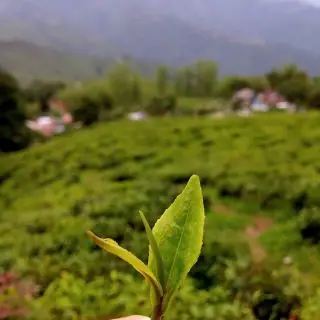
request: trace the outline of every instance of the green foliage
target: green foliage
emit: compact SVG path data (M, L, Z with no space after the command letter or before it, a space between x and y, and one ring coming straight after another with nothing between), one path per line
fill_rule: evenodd
M147 296L147 287L142 282L135 279L130 275L112 271L108 277L103 277L99 276L90 281L75 276L67 273L63 273L47 288L42 297L32 302L32 306L33 312L30 318L34 320L47 320L56 318L69 320L74 319L95 319L99 317L104 318L104 316L114 318L131 314L148 314L150 311L149 302ZM209 320L213 319L224 320L254 320L248 307L242 305L238 299L234 300L229 292L222 287L218 287L209 291L201 291L197 290L190 279L188 279L177 295L175 303L169 314L171 319L184 319Z
M215 90L215 94L219 97L229 99L232 97L235 92L241 89L250 87L250 81L249 79L245 77L233 76L228 76L230 77L225 77L219 81L219 82Z
M80 121L83 125L88 126L93 124L99 121L110 119L116 116L114 108L114 102L110 94L109 94L105 84L101 82L102 83L92 83L80 88L68 89L61 93L59 97L66 103L69 109L72 113L74 117L75 121Z
M298 103L299 104L307 102L309 93L310 85L308 74L304 71L299 69L296 65L286 65L279 69L275 68L269 72L266 76L268 80L271 87L275 89L281 94L290 102Z
M155 296L155 300L153 301L153 305L157 305L160 301L160 300L163 295L163 289L161 284L156 277L154 273L139 259L133 254L129 251L123 248L117 244L118 243L111 239L103 239L98 237L91 232L88 232L89 237L98 245L105 251L114 255L120 258L129 264L145 278L146 282L150 285L152 292Z
M320 110L320 87L319 82L316 82L311 85L311 86L307 103L310 108L314 108L315 109Z
M164 292L162 312L165 312L173 297L177 290L182 284L188 273L197 260L201 250L203 238L204 218L204 212L201 188L198 176L192 176L183 192L165 212L155 225L153 229L153 233L160 250L161 256L166 258L163 260L164 274ZM149 251L149 265L152 271L156 272L156 260L152 250Z
M301 214L300 228L301 235L303 239L312 243L313 244L320 244L320 210L316 208L311 208L313 209L304 210Z
M305 280L299 271L295 268L287 265L271 264L265 264L258 267L240 261L229 264L229 268L226 271L226 281L224 287L231 291L240 301L244 301L251 306L252 312L257 320L261 320L284 319L288 319L299 310L304 293L307 292Z
M155 263L154 264L154 273L157 277L162 288L164 287L165 283L165 276L164 271L165 273L163 261L159 247L151 228L144 214L140 211L140 215L145 228L149 243L149 261L152 255L154 259Z
M24 91L23 93L25 98L28 102L37 102L41 104L45 104L50 99L56 95L59 91L63 90L66 86L66 84L60 81L55 81L47 82L39 80L33 80L27 87Z
M137 70L134 69L130 64L124 63L119 63L110 70L108 74L108 85L109 91L115 103L120 106L130 106L141 103L142 97L141 78Z
M60 93L59 97L68 104L76 119L87 125L104 120L110 120L126 116L129 111L144 111L152 116L160 116L168 114L183 115L206 115L218 111L226 111L237 110L241 105L240 101L230 101L235 92L244 88L250 88L256 92L263 91L271 87L283 95L287 99L292 102L317 108L318 102L317 83L316 79L310 79L306 73L293 65L285 66L280 69L274 69L265 76L230 76L217 80L218 70L216 64L211 61L201 60L179 70L170 70L164 65L160 66L152 77L143 77L131 63L123 61L116 64L111 68L103 80L99 80L82 83L76 83ZM37 96L42 102L60 90L60 82L54 82L42 84L36 81L24 92L30 101ZM35 114L35 105L30 105L28 109L30 114Z
M209 287L220 285L225 282L225 273L227 268L231 261L239 261L246 262L251 260L250 256L249 247L243 232L246 226L250 224L251 218L243 214L233 214L228 216L227 214L214 213L207 214L205 222L204 245L198 262L192 270L191 274L197 281L197 285L199 288L206 289Z
M193 97L182 98L180 97L177 102L177 113L183 115L204 115L219 111L225 111L229 109L229 104L226 100L211 98L191 98Z
M169 77L169 72L167 67L165 66L159 66L157 70L156 78L157 94L161 96L167 93Z
M252 312L249 307L243 304L236 298L234 298L230 292L221 286L214 287L208 291L197 290L192 284L191 282L187 281L178 294L174 304L168 315L172 319L183 319L187 320L196 319L201 319L236 320L253 320Z
M197 97L212 97L217 80L218 69L215 63L211 61L200 61L192 65L186 67L178 71L176 74L174 82L175 82L176 94L180 96Z
M251 264L247 240L244 231L256 214L269 215L275 219L274 225L256 240L266 249L267 261L274 262L273 269L279 268L286 256L291 256L300 273L311 286L319 285L318 271L320 258L318 246L302 240L298 224L300 211L305 208L319 207L319 162L318 142L320 138L319 123L319 113L309 113L289 116L280 114L258 116L248 119L230 117L216 121L209 119L154 119L139 123L127 121L103 124L66 136L57 138L43 145L33 147L23 152L0 156L0 246L1 250L0 269L4 271L15 269L23 275L32 275L43 291L60 278L61 271L66 271L85 282L84 286L115 269L119 272L131 273L129 268L118 259L110 257L106 259L104 254L83 235L88 230L94 230L97 235L107 235L117 241L120 245L133 252L143 261L147 260L148 245L142 221L136 213L140 210L145 211L152 226L194 172L201 176L206 214L204 245L198 262L192 270L191 275L196 282L191 294L179 308L179 295L174 305L177 310L186 312L185 319L218 316L220 312L211 291L219 284L227 291L232 289L225 281L225 274L232 264L243 257ZM96 297L103 296L100 306L88 304L87 313L98 315L104 313L110 317L124 314L107 310L109 305L104 298L112 282L107 279ZM128 304L128 309L119 307L126 314L143 311L146 303L129 310L129 300L134 302L145 297L132 293L132 298L125 296L126 291L120 284L115 303ZM239 271L235 272L237 286L244 296L251 296L253 291L242 284L258 272L253 268L242 277ZM238 304L232 295L231 301L223 302L223 308L235 310L248 308L247 299ZM45 309L54 313L55 298L47 299ZM80 303L71 295L69 305L79 306L86 297L83 289ZM215 206L222 201L228 205L226 212ZM134 279L133 288L140 291L139 281ZM261 283L254 288L262 289ZM312 295L307 294L303 301Z
M32 302L32 310L31 319L51 320L56 318L68 320L90 318L95 319L96 316L104 316L109 315L115 317L136 312L149 312L149 303L147 299L147 287L141 282L137 281L130 275L112 271L108 277L99 276L89 281L69 273L64 272L53 282L47 288L42 297Z
M115 255L127 262L142 275L151 286L151 293L153 308L154 310L152 319L157 320L162 318L178 289L182 284L191 268L196 262L200 254L203 240L204 212L202 194L199 177L194 175L190 179L184 190L164 213L155 225L152 231L146 219L142 213L141 216L149 241L149 265L150 269L140 260L130 252L122 248L113 239L102 239L89 232L90 238L105 251ZM162 257L167 257L163 260L162 261Z
M110 120L123 116L129 111L142 103L144 93L142 89L142 81L138 73L128 64L122 63L113 67L110 71L106 79L98 81L93 81L86 83L77 85L68 88L59 94L59 98L66 102L76 121L80 121L86 126L90 125L99 121Z
M176 97L172 95L167 95L169 96L154 97L149 101L145 109L148 113L149 115L156 116L160 116L165 115L169 113L173 113L176 109L177 104Z
M315 319L319 316L320 312L320 287L316 292L316 294L307 299L303 305L303 307L301 313L301 319L304 320L311 320Z
M0 70L0 152L10 152L20 150L24 148L28 145L30 137L25 125L26 117L26 113L21 102L22 99L20 90L16 81L11 75L4 71Z
M194 88L196 97L197 96L204 97L210 97L213 95L214 87L217 81L217 77L218 71L217 65L214 62L210 61L200 61L195 64L195 73L196 75Z

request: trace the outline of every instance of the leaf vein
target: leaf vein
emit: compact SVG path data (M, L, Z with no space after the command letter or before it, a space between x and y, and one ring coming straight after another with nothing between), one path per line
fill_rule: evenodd
M175 264L177 258L181 243L184 233L185 229L188 219L189 215L191 211L191 201L192 200L188 199L188 208L187 212L183 226L181 236L179 240L179 241L171 267L168 275L166 287L167 288L169 282L170 284L170 279L172 272L174 268L173 268Z

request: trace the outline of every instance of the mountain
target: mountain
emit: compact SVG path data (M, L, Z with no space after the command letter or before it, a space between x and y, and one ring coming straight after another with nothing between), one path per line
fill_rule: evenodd
M320 31L320 7L313 6L310 2L290 0L198 0L188 1L188 5L184 5L183 0L177 0L172 3L170 8L166 10L167 13L180 18L191 23L196 26L214 32L225 34L234 37L241 37L245 39L258 39L273 43L282 43L312 52L316 54L320 54L320 43L315 40L315 34ZM158 2L158 7L162 5Z
M120 56L117 58L106 58L100 59L88 56L60 51L47 46L42 46L20 40L8 40L6 41L0 41L0 66L13 74L19 81L23 85L27 84L34 79L51 80L62 80L66 82L70 82L94 79L104 76L113 65L125 57ZM131 59L131 64L145 74L151 74L154 70L154 65L143 61L135 60Z
M51 48L36 45L23 41L0 41L0 66L2 66L13 74L23 85L34 79L74 81L94 78L103 75L113 60L105 60L101 61L90 58L60 52Z
M320 27L320 9L307 4L291 0L187 0L177 0L173 1L165 0L70 0L66 1L18 0L1 0L0 9L0 39L22 39L43 46L50 46L60 51L81 55L88 55L96 57L118 57L125 54L139 59L176 65L182 65L198 59L207 58L217 60L223 74L255 74L264 72L276 65L292 62L299 64L313 74L320 73L320 45L312 37Z

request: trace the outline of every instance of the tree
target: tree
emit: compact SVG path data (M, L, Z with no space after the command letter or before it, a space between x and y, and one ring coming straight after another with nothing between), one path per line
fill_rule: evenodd
M237 91L246 88L251 88L252 83L251 82L249 77L231 76L227 76L229 77L224 77L218 84L216 87L215 93L218 97L226 99L230 99Z
M194 95L194 91L195 75L193 70L189 67L185 67L185 68L178 70L175 76L175 90L177 95L180 96L186 96L184 97L192 96Z
M97 122L105 120L112 118L115 111L113 101L107 89L105 83L101 82L95 82L85 85L84 87L65 90L64 92L60 93L59 98L67 104L71 111L76 122L81 122L85 126L89 126Z
M47 82L40 80L33 80L29 85L24 91L24 95L27 101L30 102L39 102L42 107L46 106L48 101L60 91L64 89L66 87L65 83L64 83L60 81L53 81Z
M124 106L129 106L134 105L141 102L142 94L140 76L138 72L132 68L130 64L122 62L115 66L108 74L108 80L109 90L112 97L114 101L117 105Z
M142 90L141 79L139 75L138 74L134 74L132 78L131 85L131 100L133 104L137 104L141 103L142 97Z
M256 92L260 92L265 90L269 88L269 84L267 78L263 76L251 76L253 77L248 77L248 81L249 81L248 87L252 89Z
M303 70L299 69L295 64L291 64L283 66L282 68L275 68L270 71L266 76L271 87L285 97L289 102L302 104L307 102L309 94L310 88L310 80L307 73Z
M176 93L183 96L202 97L211 97L214 92L214 88L217 82L217 78L218 70L215 62L203 60L205 61L199 61L194 64L187 67L179 70L176 75L175 79Z
M217 67L215 63L211 61L199 61L194 65L195 75L195 83L194 94L198 97L210 97L212 96L214 91L214 87L217 81L217 77L218 71Z
M159 96L166 94L168 85L169 75L168 68L165 66L159 66L157 70L156 79L157 92Z
M149 115L154 116L163 116L169 113L174 113L176 109L177 104L177 100L175 96L173 95L166 95L168 96L153 97L149 102L145 108Z
M313 78L311 83L310 86L309 94L307 103L308 105L308 107L313 108L320 110L320 77L316 77L314 78Z
M13 76L2 70L0 70L0 152L9 152L21 150L27 146L30 140L30 136L27 127L25 126L26 114L21 102L21 93L17 82Z

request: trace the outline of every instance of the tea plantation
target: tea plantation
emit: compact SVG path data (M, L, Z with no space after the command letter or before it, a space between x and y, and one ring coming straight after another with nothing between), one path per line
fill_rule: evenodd
M68 134L41 145L35 145L26 151L0 157L0 273L13 272L22 280L29 279L37 286L37 293L24 302L28 310L25 315L33 319L90 319L126 315L132 313L148 314L148 294L142 280L118 259L105 254L88 239L85 233L89 228L100 236L111 237L143 259L146 259L148 243L137 211L143 210L152 224L171 202L192 174L199 174L203 186L206 212L205 242L200 259L173 306L171 319L266 320L288 319L293 309L298 309L304 320L316 319L320 314L320 212L320 114L307 113L298 115L276 114L256 116L252 118L204 119L179 118L157 119L140 122L125 121L101 124L85 130Z

